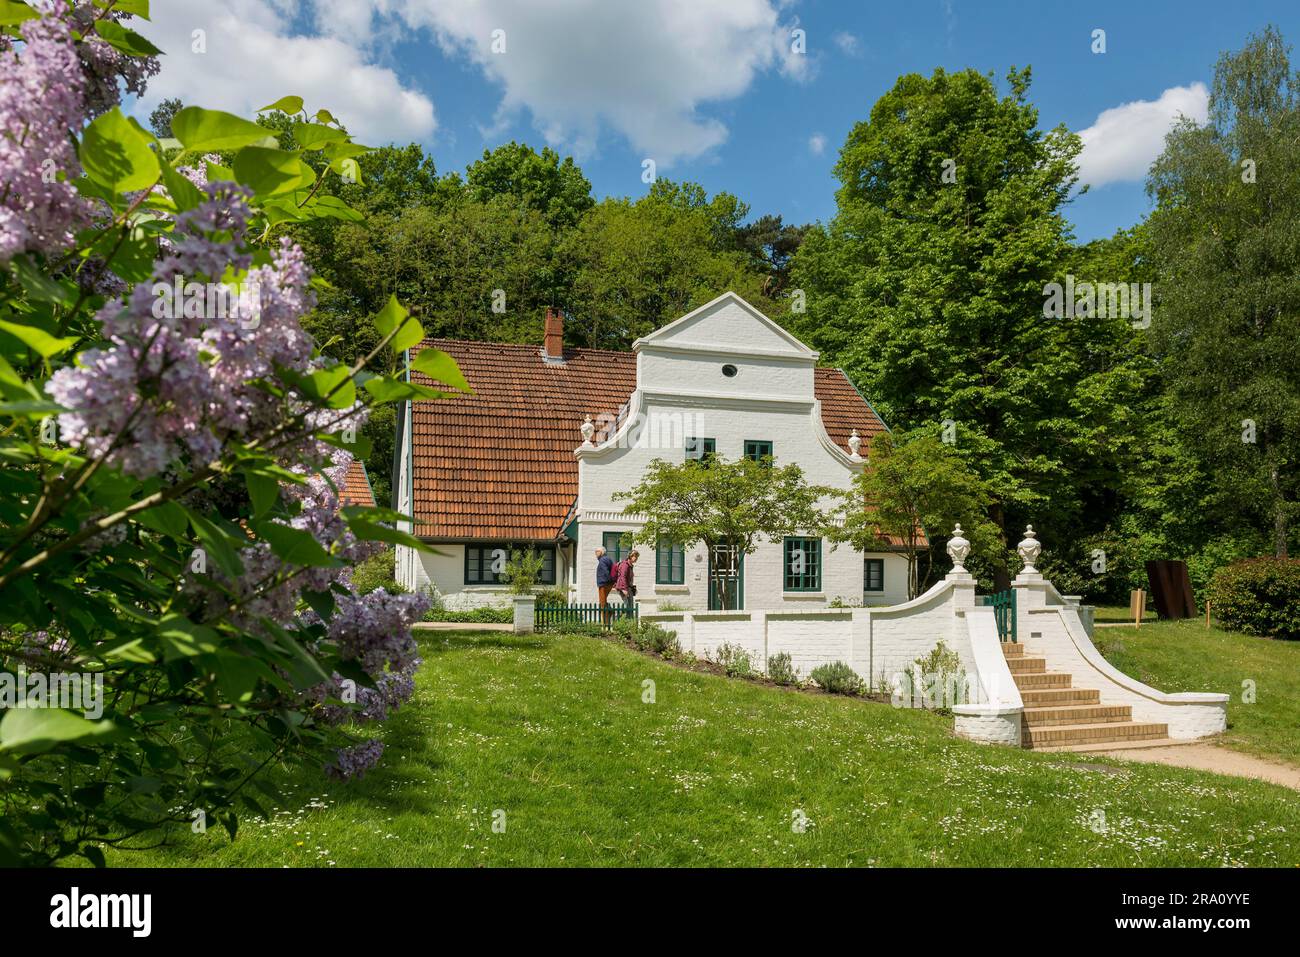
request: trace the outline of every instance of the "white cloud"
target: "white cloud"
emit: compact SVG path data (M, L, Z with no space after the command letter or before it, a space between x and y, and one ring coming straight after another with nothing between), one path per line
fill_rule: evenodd
M633 148L663 167L680 158L698 156L724 143L729 133L723 121L700 113L701 105L733 99L746 92L759 74L772 69L801 80L811 72L807 54L792 53L791 24L779 20L785 0L640 0L634 3L586 0L394 0L408 26L429 28L444 52L469 59L503 89L497 120L528 111L536 128L553 145L583 154L591 152L606 128L623 135ZM505 53L493 52L493 33L504 30ZM494 121L485 117L482 126L491 128Z
M842 31L836 33L832 36L832 40L837 47L845 54L851 56L856 55L859 49L859 40L855 35Z
M1165 136L1181 114L1201 124L1208 117L1208 91L1204 83L1195 82L1187 86L1168 88L1154 101L1135 101L1102 111L1093 124L1079 133L1084 145L1079 160L1081 182L1096 186L1118 181L1140 180L1145 177L1151 164L1163 150Z
M365 51L342 38L350 33L361 42L370 36L369 1L355 5L365 8L366 14L339 0L318 0L318 18L327 17L319 26L327 35L297 35L288 26L294 19L311 20L295 0L169 0L152 6L153 22L139 24L139 30L166 52L160 74L153 79L135 111L142 119L162 98L177 97L185 103L250 115L259 107L291 93L303 96L309 109L327 108L341 120L358 141L371 145L427 139L437 127L433 102L424 94L403 84L392 70L375 64ZM206 33L206 53L192 52L192 32L201 29Z
M808 139L808 147L811 153L819 156L823 154L826 146L826 137L820 133L815 133Z

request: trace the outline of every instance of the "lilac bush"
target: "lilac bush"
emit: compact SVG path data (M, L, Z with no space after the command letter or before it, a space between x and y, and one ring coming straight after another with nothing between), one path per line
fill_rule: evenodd
M393 543L423 547L388 509L340 507L339 489L352 458L367 454L359 430L375 404L440 399L447 390L412 381L421 372L461 392L468 388L449 357L428 348L406 368L401 359L424 333L394 298L376 317L380 346L351 367L324 356L300 323L315 304L311 268L283 228L321 216L360 218L330 194L344 162L362 151L325 111L309 116L295 96L277 100L295 141L286 148L269 145L268 127L222 112L187 106L173 120L177 140L159 140L122 115L121 92L139 93L158 65L114 5L43 0L0 34L0 457L0 672L31 666L71 669L102 679L108 693L103 717L45 708L0 714L0 863L46 864L75 854L101 865L104 845L132 847L200 811L236 835L239 813L261 813L268 766L306 763L344 780L379 765L384 745L374 727L412 698L420 659L411 628L427 608L422 598L378 590L362 596L351 587L351 566Z
M21 26L21 50L11 43L0 49L0 184L0 262L6 262L21 252L55 253L72 245L76 231L89 221L89 206L71 184L81 171L69 130L82 125L86 112L86 83L68 22L52 17L29 20Z

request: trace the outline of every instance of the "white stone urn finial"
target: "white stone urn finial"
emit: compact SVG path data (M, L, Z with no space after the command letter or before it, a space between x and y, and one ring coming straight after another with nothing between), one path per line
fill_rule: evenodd
M953 563L953 573L962 573L966 571L964 562L970 553L971 543L964 537L961 525L957 523L954 529L953 534L947 545L947 552Z
M1036 534L1031 525L1028 525L1025 532L1025 537L1016 548L1020 557L1025 564L1022 573L1031 574L1036 574L1037 570L1034 566L1041 553L1042 547L1041 543L1036 540Z
M861 460L860 449L863 441L855 427L848 438L847 444L850 450L852 460Z
M595 432L595 427L590 414L587 414L584 419L580 427L584 446L591 446L593 437Z

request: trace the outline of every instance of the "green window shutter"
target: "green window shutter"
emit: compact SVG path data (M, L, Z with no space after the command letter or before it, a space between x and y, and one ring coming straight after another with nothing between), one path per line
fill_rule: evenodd
M816 592L821 590L821 570L822 562L820 538L800 537L788 537L783 540L784 558L784 592Z
M687 437L685 447L685 455L687 460L694 460L705 461L716 454L716 438Z
M543 563L539 572L538 583L548 585L556 585L556 547L552 546L541 546L536 549L543 559Z
M524 543L499 542L480 545L465 545L464 584L500 584L504 564L514 551L526 551L531 547L542 557L543 563L539 572L538 583L552 585L556 583L556 559L555 546ZM500 569L493 568L500 564Z
M672 585L684 583L684 549L678 545L673 545L661 542L656 545L656 584L665 584Z
M607 531L602 534L602 544L608 554L616 564L624 558L631 549L631 545L623 546L623 533L616 531Z

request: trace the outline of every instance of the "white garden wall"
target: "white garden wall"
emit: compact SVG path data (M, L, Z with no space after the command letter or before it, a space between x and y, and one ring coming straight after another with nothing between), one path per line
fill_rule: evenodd
M747 650L754 668L766 671L771 656L788 651L799 675L806 678L819 664L844 661L875 690L891 689L900 706L917 706L919 702L898 693L910 685L902 676L915 674L914 661L929 654L940 640L960 656L966 679L962 695L953 708L956 734L975 740L1020 746L1024 705L1002 649L992 607L976 606L974 581L958 572L914 600L896 606L873 608L723 612L674 612L642 615L642 620L657 623L676 634L683 651L716 660L718 647L726 642ZM1227 695L1198 693L1165 694L1121 673L1102 658L1086 634L1076 608L1037 575L1017 580L1018 636L1032 654L1047 658L1047 671L1072 673L1076 687L1100 688L1101 704L1131 705L1134 721L1167 723L1171 738L1191 739L1225 730Z
M964 614L974 607L974 582L944 580L914 601L898 606L874 608L745 611L741 612L666 612L641 615L643 621L658 623L676 634L683 650L714 659L718 647L725 642L745 648L755 669L766 670L770 656L788 652L796 669L803 678L819 665L843 660L875 689L897 686L899 673L912 673L914 659L928 655L940 640L958 653L974 688L976 661L971 649Z
M1121 672L1103 658L1089 638L1075 606L1060 595L1052 585L1037 575L1022 576L1014 584L1017 595L1017 627L1019 639L1031 653L1047 659L1047 670L1072 673L1075 686L1099 689L1101 704L1131 706L1133 719L1139 722L1167 723L1170 738L1191 739L1221 732L1226 729L1228 694L1187 692L1171 694L1159 691Z

